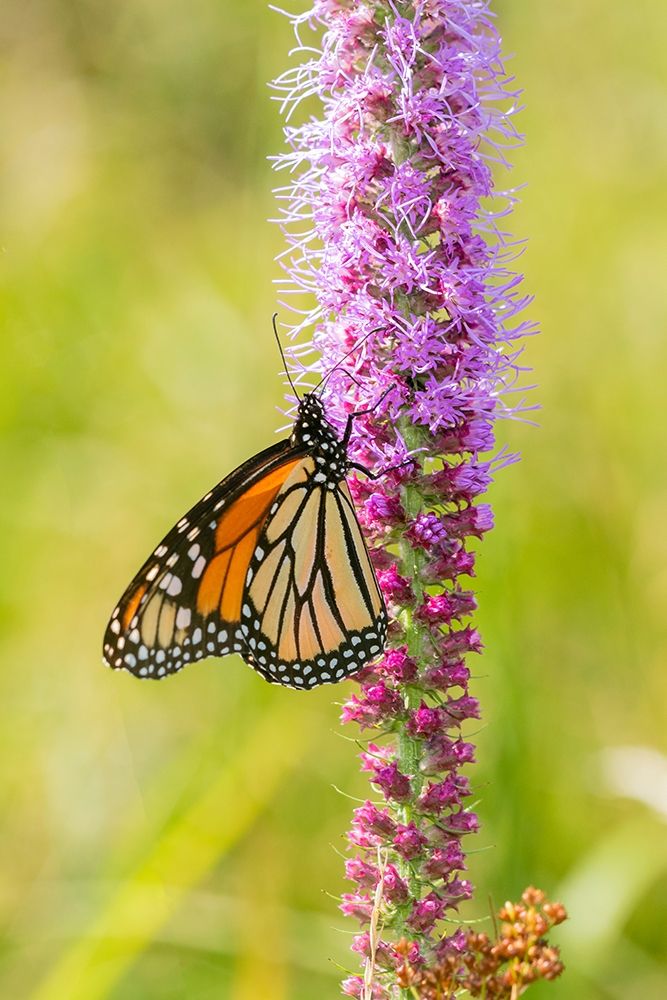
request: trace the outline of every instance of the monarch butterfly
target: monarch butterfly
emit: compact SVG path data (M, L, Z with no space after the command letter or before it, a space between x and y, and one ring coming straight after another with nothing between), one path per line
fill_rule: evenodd
M345 479L349 468L364 468L350 461L347 450L355 413L349 415L342 438L326 418L322 401L313 390L301 398L291 436L250 458L203 497L172 529L140 569L112 614L104 639L104 660L111 668L128 670L139 677L158 679L178 671L189 662L236 652L268 681L304 690L326 682L335 683L359 670L384 650L388 617Z

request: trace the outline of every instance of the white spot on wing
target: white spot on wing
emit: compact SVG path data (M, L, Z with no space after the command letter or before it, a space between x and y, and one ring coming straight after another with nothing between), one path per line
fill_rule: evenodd
M191 609L184 607L178 609L175 622L177 629L184 629L188 627L191 621Z

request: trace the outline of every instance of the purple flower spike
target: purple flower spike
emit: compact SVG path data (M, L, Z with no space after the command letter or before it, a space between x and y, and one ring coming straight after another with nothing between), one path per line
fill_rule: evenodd
M350 412L365 412L354 420L350 459L376 472L378 479L351 478L350 487L390 614L390 644L379 661L360 672L361 688L344 702L342 720L379 731L383 745L370 744L361 762L382 805L368 801L354 812L347 869L355 891L343 898L342 909L363 924L353 948L364 960L364 975L347 979L342 990L347 996L397 998L399 969L418 968L425 979L443 957L443 939L463 952L467 938L450 926L473 887L459 876L465 869L464 841L480 824L467 805L471 787L460 769L474 762L474 747L466 737L480 707L469 691L468 654L481 652L480 636L468 621L477 606L469 584L475 570L473 543L494 525L491 508L480 500L498 469L514 460L502 451L495 459L482 456L494 447L494 421L511 410L502 395L520 377L518 341L531 327L517 317L526 302L511 267L512 243L496 226L512 206L513 196L505 193L492 205L492 165L505 165L505 151L520 140L510 120L518 99L505 75L488 0L311 0L310 10L292 17L301 63L274 82L286 118L285 133L289 150L274 161L286 180L277 192L287 247L283 254L282 307L292 311L290 366L296 384L311 385L327 375L323 396L329 418L342 429ZM300 106L314 97L321 102L314 115Z

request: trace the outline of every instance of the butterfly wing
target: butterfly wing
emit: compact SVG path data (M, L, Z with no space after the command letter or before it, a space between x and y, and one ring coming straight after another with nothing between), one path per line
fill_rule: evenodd
M306 455L293 469L273 501L250 563L241 614L241 633L248 650L242 656L269 681L303 689L327 682L336 682L362 668L383 650L386 636L387 613L345 480L334 486L321 481L312 458Z
M104 659L112 668L124 668L141 677L161 678L204 656L246 651L246 642L240 626L242 601L248 568L268 513L284 483L302 459L302 453L294 449L289 441L280 442L260 453L234 471L201 500L171 530L141 568L113 612L104 637Z

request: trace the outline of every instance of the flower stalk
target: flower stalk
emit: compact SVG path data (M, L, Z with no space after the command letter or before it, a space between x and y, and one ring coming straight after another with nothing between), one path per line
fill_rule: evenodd
M477 605L469 583L474 574L476 541L493 526L491 508L480 500L496 471L514 459L502 451L493 458L495 419L512 412L504 396L520 376L520 340L533 329L517 316L527 303L511 265L516 249L500 227L515 198L495 191L492 169L506 164L505 150L521 140L511 123L518 96L504 70L488 0L313 0L310 10L292 17L300 62L274 82L284 113L289 151L276 158L276 168L288 172L288 182L277 190L287 248L282 255L284 302L294 313L292 360L297 381L327 372L326 414L342 428L349 412L371 411L355 420L350 459L384 473L378 481L354 478L350 485L392 619L389 646L380 662L358 674L360 687L344 704L342 718L376 734L360 758L375 795L354 812L346 870L355 888L343 897L341 909L363 926L352 947L362 957L363 971L343 983L344 994L361 998L452 997L469 988L474 948L458 917L459 906L474 892L466 874L465 840L479 828L466 769L475 759L467 731L480 714L466 658L481 649L480 637L468 620ZM312 342L303 345L303 331L312 331Z

